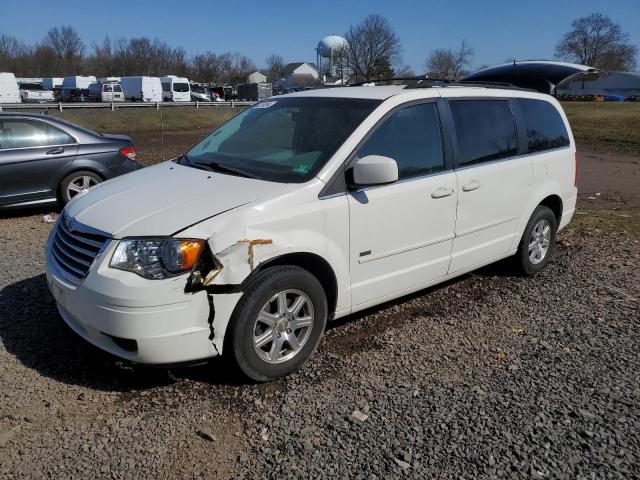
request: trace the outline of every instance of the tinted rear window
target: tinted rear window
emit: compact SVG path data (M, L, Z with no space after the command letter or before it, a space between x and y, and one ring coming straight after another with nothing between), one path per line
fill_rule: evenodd
M524 116L528 141L529 152L537 152L557 148L564 147L569 145L569 136L562 118L556 108L550 103L546 101L533 99L518 99L519 104Z
M513 156L517 154L517 136L513 117L508 100L458 100L450 102L456 132L458 152L456 166L464 166Z

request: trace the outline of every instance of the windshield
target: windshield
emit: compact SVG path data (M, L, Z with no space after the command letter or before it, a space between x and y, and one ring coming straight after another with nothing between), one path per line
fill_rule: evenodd
M361 122L381 103L377 100L360 99L300 97L295 98L271 99L260 103L244 111L217 129L180 159L179 164L186 165L214 166L243 173L247 176L269 181L292 183L301 183L313 177Z
M204 87L198 86L191 86L191 92L196 93L200 93L202 94L207 93Z
M185 92L189 92L189 85L186 83L173 83L173 91L176 92L181 92L181 93Z

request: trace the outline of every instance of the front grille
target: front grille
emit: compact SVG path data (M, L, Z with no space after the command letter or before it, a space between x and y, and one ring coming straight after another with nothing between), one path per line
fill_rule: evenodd
M76 283L78 283L85 278L94 259L104 246L109 237L93 233L88 233L89 228L73 222L69 218L65 213L57 224L51 248L52 257L65 275L66 278Z

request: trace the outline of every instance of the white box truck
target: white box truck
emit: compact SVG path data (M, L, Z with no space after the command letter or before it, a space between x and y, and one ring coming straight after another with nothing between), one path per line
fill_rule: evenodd
M62 87L64 90L83 89L88 89L92 83L96 82L96 76L68 76L63 79Z
M167 101L182 102L187 102L191 101L191 93L188 79L184 77L178 77L173 75L169 75L160 78L162 85L163 98Z
M0 103L21 103L21 98L18 86L15 75L12 73L0 73Z
M133 76L131 77L121 77L121 85L125 95L125 99L134 102L134 101L153 102L163 102L162 87L159 77L137 76Z

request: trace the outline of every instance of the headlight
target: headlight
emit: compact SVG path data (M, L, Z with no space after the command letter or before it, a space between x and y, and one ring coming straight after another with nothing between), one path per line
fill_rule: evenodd
M181 239L165 238L161 239L146 238L142 239L126 239L120 241L111 259L110 267L132 272L149 279L162 279L177 276L187 272L193 268L197 261L204 244L204 240L194 239Z

